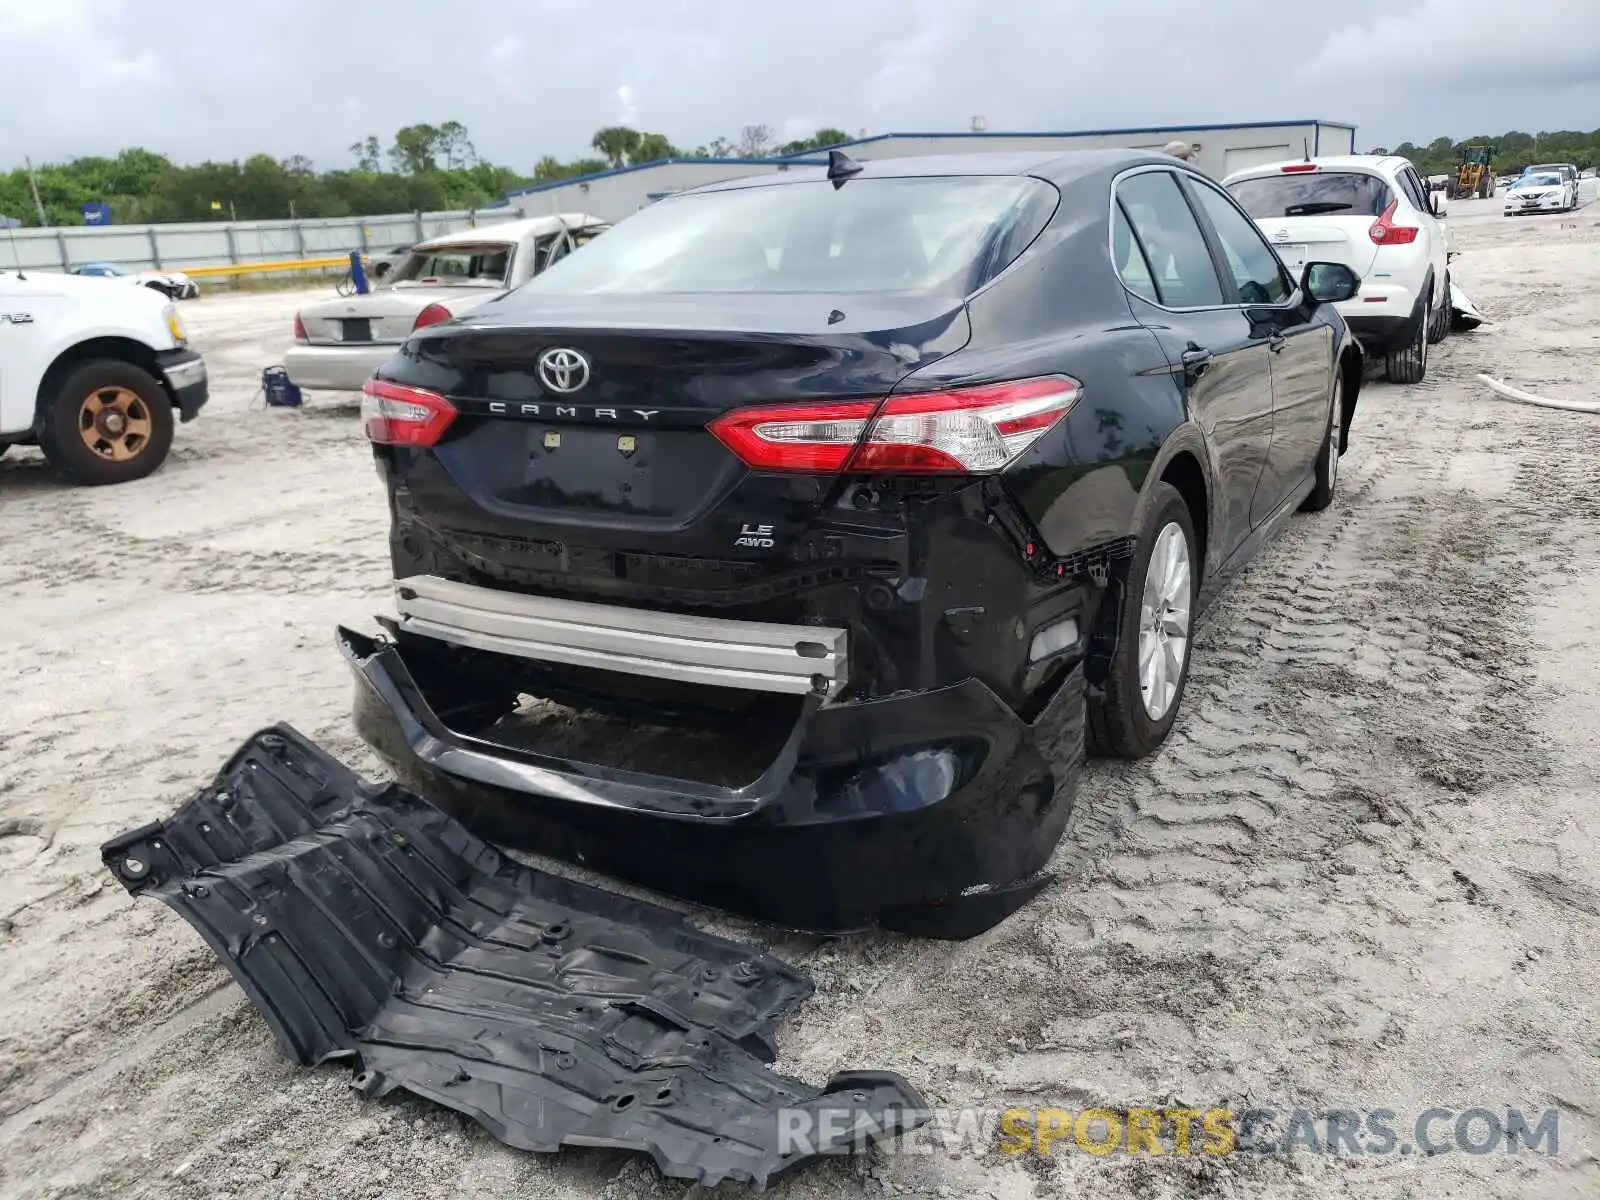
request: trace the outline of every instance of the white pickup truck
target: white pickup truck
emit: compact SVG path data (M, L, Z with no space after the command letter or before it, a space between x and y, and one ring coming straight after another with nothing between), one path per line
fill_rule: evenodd
M191 420L208 399L208 379L204 359L190 348L174 305L149 288L109 288L104 280L41 272L0 269L0 454L14 444L37 444L52 463L75 481L90 485L127 482L151 474L167 458L177 422Z

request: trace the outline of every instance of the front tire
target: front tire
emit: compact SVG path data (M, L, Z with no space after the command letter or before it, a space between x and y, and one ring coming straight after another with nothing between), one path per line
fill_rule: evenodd
M1139 531L1138 544L1123 591L1120 634L1101 697L1088 706L1089 745L1093 752L1133 759L1152 753L1166 739L1179 709L1189 670L1190 631L1198 587L1198 559L1194 529L1188 506L1174 486L1156 483L1149 514Z
M1386 354L1385 367L1386 379L1392 383L1411 384L1419 382L1425 377L1428 357L1428 334L1432 313L1426 307L1417 315L1411 343L1402 349L1392 350ZM1419 303L1426 306L1428 298L1422 298Z
M1436 345L1446 340L1450 330L1450 305L1449 301L1450 289L1450 279L1447 271L1440 302L1435 305L1433 318L1429 333L1429 342Z
M49 461L78 483L95 486L127 482L148 476L165 461L173 441L174 417L171 402L161 384L149 373L127 361L105 359L86 362L71 371L55 390L40 417L40 445Z

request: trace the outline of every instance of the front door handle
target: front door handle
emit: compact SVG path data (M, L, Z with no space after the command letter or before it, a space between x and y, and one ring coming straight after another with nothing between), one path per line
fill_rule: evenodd
M1287 344L1287 338L1281 334L1273 334L1268 340L1268 346L1271 351L1275 353L1279 353L1284 349Z
M1181 363L1187 383L1193 383L1201 376L1212 361L1212 353L1207 349L1196 346L1191 343L1190 347L1181 354Z

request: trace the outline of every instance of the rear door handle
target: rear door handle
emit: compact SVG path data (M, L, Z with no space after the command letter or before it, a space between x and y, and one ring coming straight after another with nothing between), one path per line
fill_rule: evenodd
M1212 361L1212 352L1207 349L1192 346L1181 354L1181 362L1186 380L1192 383L1200 377Z

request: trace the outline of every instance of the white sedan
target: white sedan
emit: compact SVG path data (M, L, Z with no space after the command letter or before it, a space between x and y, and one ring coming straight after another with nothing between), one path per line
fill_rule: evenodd
M305 389L358 392L369 377L390 358L415 330L452 319L522 284L610 226L597 217L576 213L517 220L441 236L413 246L406 259L384 276L382 286L369 293L320 301L298 311L294 324L294 345L286 354L283 364L292 382Z
M1504 215L1532 212L1566 212L1578 207L1578 188L1576 180L1565 180L1556 172L1533 172L1520 177L1505 193Z

